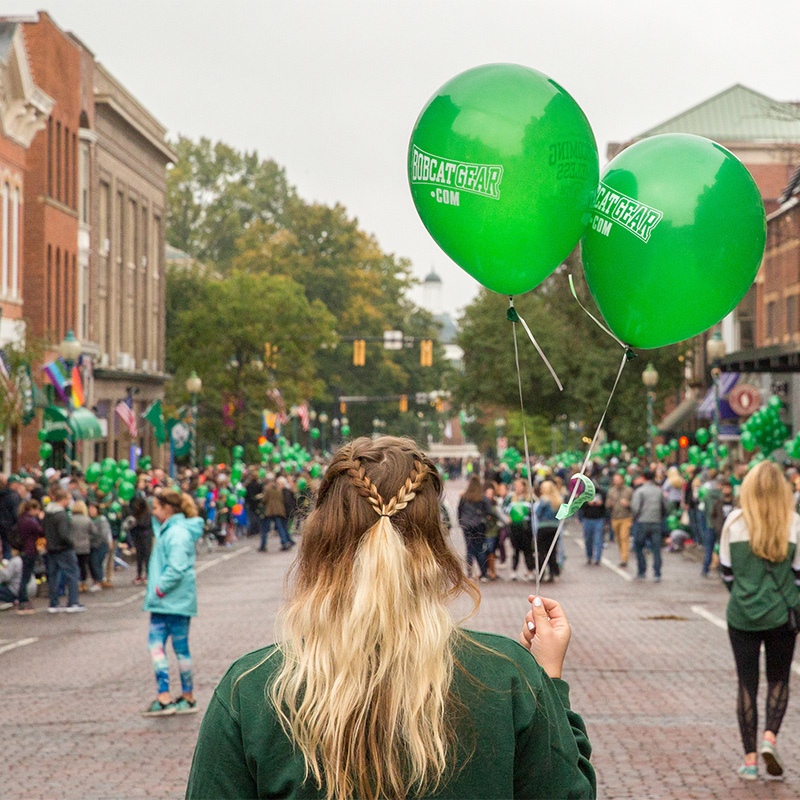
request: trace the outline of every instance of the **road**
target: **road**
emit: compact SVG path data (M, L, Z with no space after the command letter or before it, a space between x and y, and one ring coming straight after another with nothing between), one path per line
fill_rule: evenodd
M618 570L615 546L609 545L601 567L585 567L576 524L568 528L566 569L561 581L548 589L566 608L574 630L563 677L570 683L573 707L584 716L592 743L601 799L680 800L699 798L797 798L800 794L800 774L791 744L800 739L800 700L791 700L780 738L787 763L787 780L782 784L742 784L733 773L741 758L735 714L735 671L723 621L727 593L717 581L700 579L698 564L681 554L666 554L662 583L632 581L632 571ZM146 720L137 713L153 699L155 688L146 647L147 617L141 610L142 590L119 572L115 589L87 597L88 612L76 615L39 613L26 617L7 612L0 614L0 694L4 757L0 766L0 796L28 800L176 798L182 797L201 715ZM192 623L191 640L198 698L203 708L218 680L235 657L272 641L275 616L293 553L280 553L274 539L267 554L258 553L250 539L229 550L203 554L198 558L200 616ZM517 636L532 585L500 581L482 587L484 599L466 626ZM449 502L454 503L458 484L449 484ZM763 716L764 675L759 705ZM455 613L467 613L462 603Z

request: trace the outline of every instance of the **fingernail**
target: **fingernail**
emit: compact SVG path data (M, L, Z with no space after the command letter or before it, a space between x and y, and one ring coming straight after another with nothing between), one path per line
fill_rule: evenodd
M529 621L527 624L529 630L532 631L534 630L534 623Z
M537 597L535 597L533 601L533 605L537 607L541 607L542 603L541 598Z

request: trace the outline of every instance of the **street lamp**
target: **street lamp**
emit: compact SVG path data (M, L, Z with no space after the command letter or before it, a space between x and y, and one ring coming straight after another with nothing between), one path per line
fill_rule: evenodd
M718 330L706 343L706 350L708 361L712 364L711 373L714 389L714 442L715 462L718 462L720 414L719 413L719 379L721 375L721 370L718 364L726 354L726 345Z
M322 452L324 453L326 449L326 428L329 418L327 413L323 412L318 417L321 429L321 438Z
M196 464L197 440L197 396L202 389L202 380L193 369L191 373L186 382L186 388L191 397L192 435L190 458L190 465L193 470Z
M310 428L314 429L317 417L317 413L314 409L310 409L308 413L310 424ZM311 434L311 430L309 430L308 435L308 447L309 451L314 450L313 446Z
M652 363L648 363L642 374L642 381L647 390L647 413L648 443L651 462L655 458L653 436L653 408L655 396L655 388L657 384L659 375Z
M332 445L338 444L339 440L339 431L341 423L338 418L334 417L331 423L333 431L332 436Z
M72 371L81 354L82 348L80 341L75 338L73 330L69 330L59 345L59 352L66 365L70 386L72 381ZM71 428L72 416L74 407L72 391L70 390L67 397L69 414L68 421L68 432L66 440L66 464L67 474L71 474L73 454L73 433Z

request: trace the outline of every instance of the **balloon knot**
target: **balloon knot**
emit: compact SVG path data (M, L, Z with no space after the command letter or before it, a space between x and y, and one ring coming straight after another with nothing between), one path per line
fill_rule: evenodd
M514 306L513 305L508 308L507 313L507 320L513 323L520 322L520 318Z
M626 347L626 357L627 361L631 361L637 357L637 355L630 347Z

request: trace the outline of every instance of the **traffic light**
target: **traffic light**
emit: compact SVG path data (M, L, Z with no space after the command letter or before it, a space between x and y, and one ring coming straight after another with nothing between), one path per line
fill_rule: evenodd
M408 411L408 395L401 395L399 402L399 412L404 413Z
M342 401L339 405L340 414L344 415L347 411L347 403Z
M433 362L433 341L429 339L421 340L420 349L420 365L423 367L431 367Z
M440 413L443 409L443 401L441 397L437 397L435 401L435 410Z
M353 365L358 366L365 366L365 350L366 344L364 339L354 340L353 357Z
M680 449L681 448L687 448L689 444L689 440L687 436L681 436L678 441Z
M267 368L276 369L276 360L278 352L278 347L274 346L270 343L265 343L264 348L264 363Z

